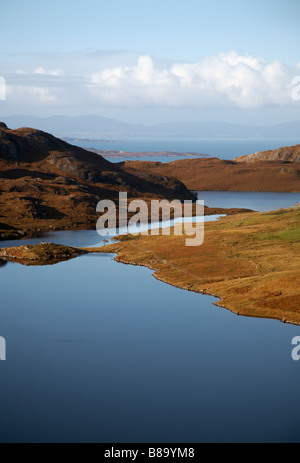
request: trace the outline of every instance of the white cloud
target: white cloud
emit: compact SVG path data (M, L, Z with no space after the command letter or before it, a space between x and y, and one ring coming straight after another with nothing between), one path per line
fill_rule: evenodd
M192 109L235 108L250 109L273 108L295 108L295 102L292 98L292 78L299 74L300 62L293 67L284 65L281 61L268 62L262 57L245 54L241 55L234 51L205 57L197 62L174 62L137 54L106 52L36 55L28 55L25 60L11 61L3 72L11 89L6 101L7 108L13 102L14 108L40 105L45 110L49 106L62 110L68 108L87 113L103 108L151 108L155 109L168 108Z
M290 104L291 98L291 78L290 73L280 61L268 63L261 57L255 57L248 55L240 55L234 52L205 57L202 61L191 63L175 63L167 68L160 69L156 67L152 58L148 55L140 56L135 66L125 66L103 69L90 75L90 92L101 101L113 104L135 106L147 105L179 107L183 106L202 107L213 105L230 106L242 108L257 108L267 106Z
M50 89L44 87L36 86L11 85L8 85L7 90L8 100L13 103L18 101L27 102L28 104L35 105L40 103L45 104L49 104L58 103L59 101L58 97L52 93L51 93Z
M62 73L60 70L48 70L48 72L45 68L41 67L39 67L34 70L35 75L36 74L49 75L55 76L59 76L63 74Z

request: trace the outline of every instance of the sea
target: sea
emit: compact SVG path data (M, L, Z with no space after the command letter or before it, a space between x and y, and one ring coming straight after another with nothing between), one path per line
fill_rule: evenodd
M84 148L94 148L100 150L134 153L141 152L168 152L177 153L172 156L167 156L163 155L138 157L134 155L128 154L126 156L106 157L112 162L120 162L124 160L149 160L161 162L168 162L180 159L187 159L180 153L193 153L193 157L200 157L196 155L205 155L230 160L236 157L260 151L277 149L279 147L296 145L300 143L300 139L259 139L255 140L251 139L181 139L149 139L142 138L138 139L128 139L97 141L79 141L77 140L75 144Z

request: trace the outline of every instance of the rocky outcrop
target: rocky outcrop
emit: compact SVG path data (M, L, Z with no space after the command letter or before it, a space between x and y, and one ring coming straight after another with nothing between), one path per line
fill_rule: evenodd
M274 150L270 150L257 152L249 155L245 155L234 159L235 162L239 163L244 162L249 163L259 161L270 161L293 162L300 162L300 144L298 145L290 146L286 147L282 147Z
M74 258L87 252L85 250L68 246L42 242L40 245L28 245L0 249L0 256L3 261L15 261L27 265L49 265Z

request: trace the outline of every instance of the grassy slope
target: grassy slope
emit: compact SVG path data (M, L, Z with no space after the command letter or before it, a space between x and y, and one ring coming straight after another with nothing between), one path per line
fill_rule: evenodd
M274 161L270 162L262 161L251 162L253 163L228 161L215 158L199 158L197 159L185 159L162 164L160 163L144 161L130 161L120 164L125 171L138 175L138 172L146 172L161 176L170 176L175 177L185 184L187 188L191 190L238 191L264 191L287 192L300 192L300 166L299 162L292 162Z
M191 247L185 246L186 235L122 236L119 242L99 248L75 248L48 243L32 246L21 246L0 250L0 257L5 260L13 260L26 265L47 265L71 258L86 252L117 252L117 260L130 264L146 266L155 270L154 276L174 286L197 292L212 294L222 298L217 304L239 314L249 316L274 318L300 325L300 206L289 209L265 213L242 213L221 218L218 222L205 223L205 241L201 246Z
M216 304L222 306L242 315L275 318L300 325L300 208L268 213L251 213L225 217L216 222L206 223L205 228L205 237L203 245L198 247L185 247L185 236L139 236L127 237L122 241L99 249L104 252L117 252L117 260L127 263L146 266L155 270L155 277L175 286L198 292L204 292L219 296L222 300Z

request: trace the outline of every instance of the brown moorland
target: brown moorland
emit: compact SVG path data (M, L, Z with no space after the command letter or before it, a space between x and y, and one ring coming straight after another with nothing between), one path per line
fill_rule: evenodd
M28 245L0 249L0 256L1 262L12 261L20 263L24 265L52 265L59 262L68 260L87 253L88 252L81 249L68 246L41 242L40 245Z
M100 199L110 199L117 200L119 191L126 191L129 198L139 198L148 201L152 199L165 199L195 200L195 196L178 179L147 174L139 176L123 171L121 167L104 159L99 155L69 144L45 132L29 128L22 128L15 130L8 129L4 123L0 123L0 238L18 238L24 235L24 230L39 229L43 230L69 228L87 228L94 227L97 219L96 205Z
M274 150L269 150L257 152L249 155L240 156L233 161L240 162L245 162L268 161L272 161L295 162L300 162L300 144L297 145L281 147Z
M29 128L22 128L15 130L8 129L4 123L0 123L0 240L9 239L18 239L29 235L33 232L58 229L94 228L99 214L96 213L96 205L100 199L110 199L115 201L118 214L118 195L120 191L127 192L129 201L136 198L145 200L150 211L149 203L153 199L164 199L195 200L195 195L178 179L145 172L132 173L126 172L119 166L106 160L99 155L69 144L45 132ZM209 208L205 207L205 215L239 212L243 209L233 209Z
M191 190L214 191L263 191L286 192L300 192L300 144L293 147L284 147L276 150L257 153L248 156L244 156L231 160L223 160L213 157L207 158L186 159L164 163L148 161L126 161L118 164L127 172L137 175L148 173L160 176L170 176L175 177L185 184L187 188Z
M146 266L154 270L154 276L158 279L177 287L205 294L210 294L220 298L215 304L228 309L240 315L256 317L271 318L294 324L300 324L300 205L288 209L269 212L240 214L223 217L216 222L205 222L205 239L201 246L185 246L186 235L161 235L155 236L127 235L118 237L118 242L98 248L75 248L48 243L31 246L22 246L0 249L0 257L3 265L9 259L25 265L48 265L75 257L84 253L117 253L116 260L127 264Z
M153 276L167 283L187 290L214 295L222 299L216 305L226 308L238 314L248 316L272 318L295 324L300 324L300 206L293 208L266 213L256 213L240 214L221 218L216 222L205 223L205 238L202 246L190 247L185 246L185 235L155 236L133 236L119 237L120 241L103 247L98 251L117 253L116 260L128 264L147 266L155 271Z

